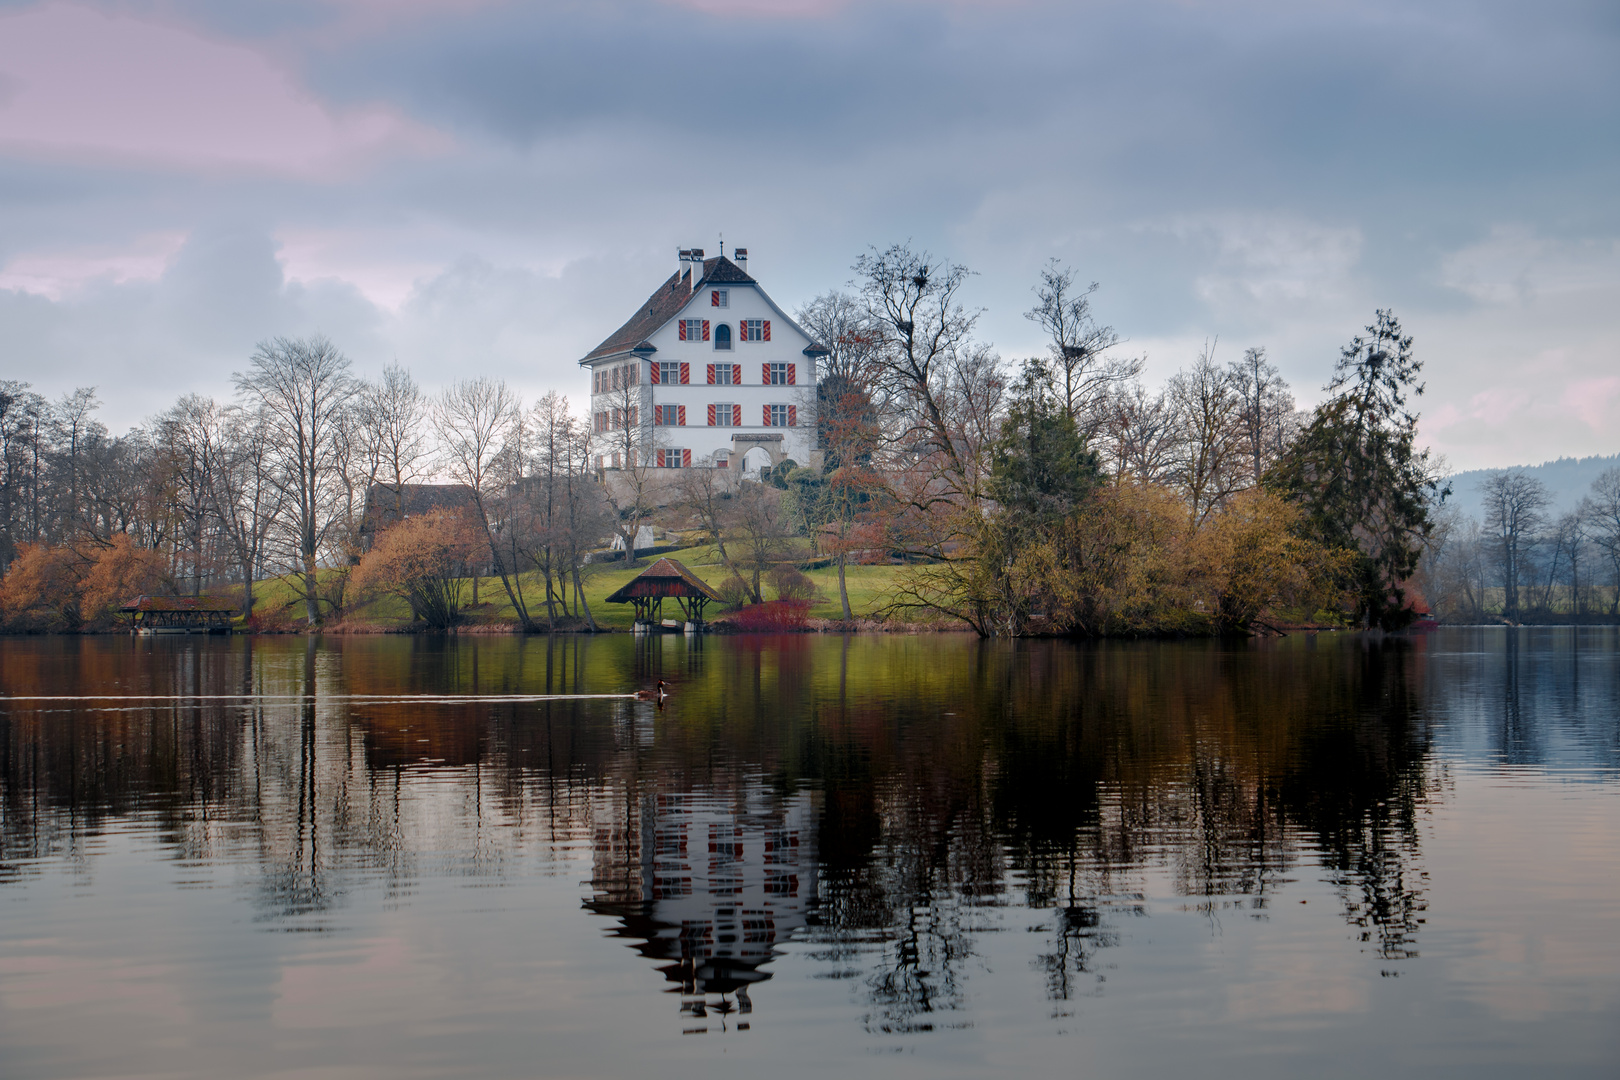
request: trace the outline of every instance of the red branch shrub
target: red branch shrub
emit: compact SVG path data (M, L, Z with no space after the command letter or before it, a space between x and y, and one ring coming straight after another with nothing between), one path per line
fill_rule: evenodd
M801 631L806 627L811 602L806 599L783 599L744 607L725 617L725 622L739 632L764 633Z

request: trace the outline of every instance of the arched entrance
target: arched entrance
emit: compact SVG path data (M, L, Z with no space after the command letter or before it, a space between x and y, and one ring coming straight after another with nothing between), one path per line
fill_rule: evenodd
M742 457L742 468L745 475L756 474L762 469L768 469L774 465L773 455L763 447L755 446L746 451Z

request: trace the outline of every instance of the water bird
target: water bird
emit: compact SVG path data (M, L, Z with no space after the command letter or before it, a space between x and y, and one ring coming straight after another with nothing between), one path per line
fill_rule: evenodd
M669 696L666 690L666 683L659 679L654 690L641 690L636 692L636 699L646 701L653 701L661 703Z

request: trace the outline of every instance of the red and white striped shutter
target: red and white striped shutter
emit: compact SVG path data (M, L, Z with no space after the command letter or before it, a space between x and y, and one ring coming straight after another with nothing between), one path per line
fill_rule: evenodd
M712 403L707 406L708 426L716 426L716 406Z
M771 371L769 362L762 365L762 383L769 386L771 378Z
M703 320L702 327L702 341L710 341L710 320Z
M707 365L707 381L709 385L713 385L715 383L716 371L716 365L712 363Z
M683 319L678 321L678 336L679 340L683 341L687 340L687 321Z
M658 385L661 381L661 365L655 362L651 366L651 382Z
M711 291L711 307L719 307L719 294L718 290Z
M683 467L691 468L691 449L682 449L683 461Z
M771 422L771 408L768 404L763 406L763 426L770 426Z
M770 320L763 320L763 341L771 341L771 325Z
M686 415L686 405L681 405L677 407L677 422L678 426L685 426L687 422Z
M690 364L687 362L682 362L680 366L680 382L683 386L689 384L690 372Z
M796 406L790 405L788 407L788 426L796 426Z
M666 451L661 449L657 451L657 463L658 467L666 467Z
M789 385L796 385L796 363L791 363L787 365L787 381Z

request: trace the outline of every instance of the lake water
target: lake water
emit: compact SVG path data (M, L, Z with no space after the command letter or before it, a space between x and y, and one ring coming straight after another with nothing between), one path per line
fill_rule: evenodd
M872 1076L1614 1076L1620 1069L1620 641L1614 629L1492 629L1380 640L1328 634L1248 643L984 643L962 636L557 638L57 638L0 641L0 1077L803 1077L841 1067ZM675 692L663 707L622 697L543 699L548 695L627 694L664 678Z

